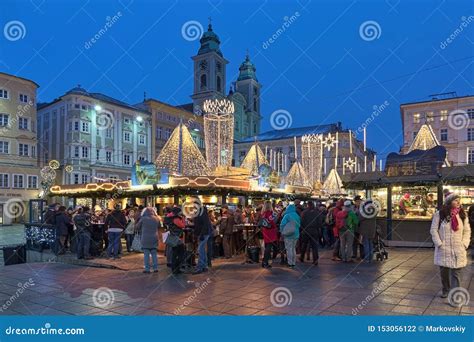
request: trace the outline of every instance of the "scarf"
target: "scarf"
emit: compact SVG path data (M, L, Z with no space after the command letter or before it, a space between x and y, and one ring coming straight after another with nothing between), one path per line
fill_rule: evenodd
M453 231L458 231L459 227L459 224L457 218L458 213L459 215L460 209L461 208L452 208L451 211L451 227Z

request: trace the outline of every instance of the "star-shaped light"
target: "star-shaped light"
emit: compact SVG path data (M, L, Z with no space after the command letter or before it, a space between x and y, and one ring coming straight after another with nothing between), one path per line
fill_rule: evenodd
M333 146L334 147L338 142L335 137L330 134L332 133L329 133L327 137L323 140L323 146L328 149L329 152Z
M352 159L350 156L344 163L344 167L345 167L349 168L351 172L352 172L356 164L355 159Z

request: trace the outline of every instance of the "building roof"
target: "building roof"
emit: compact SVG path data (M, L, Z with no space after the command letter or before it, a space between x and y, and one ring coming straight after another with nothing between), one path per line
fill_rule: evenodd
M220 49L220 40L218 36L213 32L212 25L210 22L208 26L208 31L205 32L202 36L200 40L201 45L199 51L198 50L198 55L204 54L210 52L215 52L222 57L223 57L223 55Z
M325 134L331 132L341 131L341 123L341 122L323 125L307 126L308 127L291 128L280 130L273 130L265 132L260 134L255 137L251 137L244 139L239 142L243 143L254 142L256 138L257 141L278 140L287 139L295 137L298 137L309 134Z
M100 102L111 104L130 109L131 110L138 111L146 113L149 113L147 109L139 106L130 104L101 93L89 92L85 89L78 85L65 93L63 96L70 95L77 95L89 97L97 100ZM61 100L62 95L61 97L54 100L48 103L38 103L37 109L41 109L53 104Z
M37 83L29 79L21 77L11 74L3 72L0 72L0 75L3 75L15 78L32 83L33 84L38 88L40 87Z
M255 66L250 60L248 53L247 52L246 58L239 68L239 75L237 80L239 81L248 79L252 79L256 81L258 81L256 75L256 68Z
M400 107L405 106L420 104L424 103L437 102L452 101L454 100L467 98L472 97L474 98L474 95L466 95L464 96L457 96L449 98L437 98L428 100L413 102L404 103L400 104Z

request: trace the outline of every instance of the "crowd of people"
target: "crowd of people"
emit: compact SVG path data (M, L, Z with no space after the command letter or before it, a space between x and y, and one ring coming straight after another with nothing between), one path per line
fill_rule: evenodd
M157 252L160 240L165 244L167 265L174 274L183 273L183 265L192 266L195 274L207 272L214 258L221 257L229 259L240 253L245 253L250 241L256 242L261 252L261 267L270 269L274 261L280 257L280 264L294 269L298 258L301 263L309 261L318 266L320 249L332 249L332 261L345 263L358 262L372 263L374 256L374 242L378 233L375 214L364 214L364 206L371 205L371 200L362 201L361 196L355 196L352 200L343 198L333 199L326 202L295 200L289 204L283 202L266 201L259 205L237 206L223 205L220 209L203 206L184 216L181 206L165 207L161 218L155 208L139 206L122 209L118 204L114 209L92 214L89 207L68 208L53 203L45 214L45 223L53 225L56 232L55 254L64 254L74 240L77 259L91 259L91 245L94 221L102 219L106 237L105 257L119 259L122 253L122 237L125 241L127 252L143 251L145 273L158 272ZM467 249L470 244L471 232L470 228L474 223L474 205L466 213L461 206L459 197L453 194L447 194L442 209L434 214L430 231L435 246L434 263L440 267L443 297L447 296L450 289L460 286L461 269L467 265ZM245 234L244 225L255 227L251 236Z

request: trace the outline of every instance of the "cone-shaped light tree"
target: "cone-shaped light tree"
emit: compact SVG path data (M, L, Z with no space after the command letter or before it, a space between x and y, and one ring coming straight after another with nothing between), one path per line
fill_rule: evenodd
M210 173L205 160L199 149L193 139L187 127L181 122L174 130L158 156L155 163L158 168L167 168L171 174L190 176L209 175Z
M344 190L343 186L342 181L336 169L334 168L333 167L328 175L322 187L323 191L330 195L335 195L344 194Z
M440 144L432 128L429 124L423 124L417 134L410 147L408 152L410 152L417 149L422 150L427 150L440 145Z
M258 174L260 165L264 164L268 164L268 162L265 157L264 153L260 147L257 143L256 143L251 146L251 147L245 157L241 164L241 167L246 169L250 171L252 175L256 175Z

